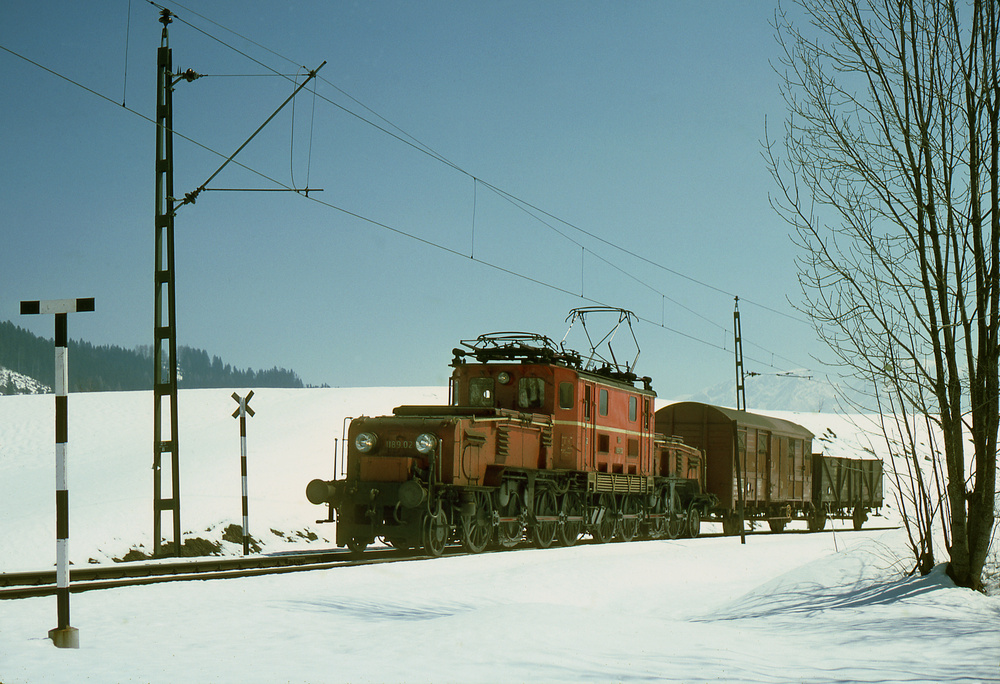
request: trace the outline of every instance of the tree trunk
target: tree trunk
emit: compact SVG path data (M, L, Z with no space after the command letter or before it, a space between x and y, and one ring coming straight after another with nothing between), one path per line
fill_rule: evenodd
M871 381L874 398L890 397L894 410L906 414L884 422L888 427L906 425L913 411L938 425L942 436L943 461L933 460L937 493L921 478L921 455L940 458L910 430L902 434L912 484L900 501L911 508L920 537L912 546L921 569L933 557L932 526L940 523L951 560L949 571L958 585L979 588L994 528L1000 395L1000 67L997 51L1000 8L995 1L934 0L922 3L849 0L795 0L807 17L802 29L788 20L780 5L775 24L785 55L780 73L790 115L785 128L783 160L769 141L766 148L771 172L781 191L773 206L795 229L804 254L799 270L806 311L840 363L854 375ZM943 466L947 482L942 495L938 474ZM971 435L971 471L965 449ZM886 429L887 445L896 438Z

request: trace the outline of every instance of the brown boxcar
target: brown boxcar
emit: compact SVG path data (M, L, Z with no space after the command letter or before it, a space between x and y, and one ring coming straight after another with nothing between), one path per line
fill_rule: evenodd
M882 464L877 460L834 458L812 453L813 433L796 423L754 413L693 402L680 402L656 411L655 428L657 432L673 435L706 453L706 491L718 498L718 505L710 511L711 518L722 523L726 534L738 533L743 520L767 523L772 530L781 531L790 520L805 519L811 529L821 529L828 517L853 519L856 528L860 528L870 512L882 506Z
M686 443L704 451L706 458L706 491L718 498L718 504L710 512L712 519L722 522L726 533L734 533L739 530L741 506L744 518L753 521L767 521L772 530L781 530L792 518L807 517L812 510L813 495L811 453L813 433L794 423L747 412L694 402L680 402L660 409L655 415L656 432L676 436Z

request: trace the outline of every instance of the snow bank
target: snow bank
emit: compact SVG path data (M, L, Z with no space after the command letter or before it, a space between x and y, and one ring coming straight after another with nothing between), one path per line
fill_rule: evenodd
M1000 600L954 587L943 573L905 578L905 535L899 530L841 531L835 532L749 536L745 546L733 537L580 546L568 549L526 550L221 581L184 582L92 592L72 597L72 624L80 630L80 650L57 650L45 636L57 621L54 597L0 602L0 682L388 682L662 681L791 682L1000 682ZM304 501L305 482L332 471L333 441L341 436L344 415L386 413L397 404L443 402L446 392L435 387L394 390L255 390L248 430L251 531L273 551L311 544L293 531L321 535L311 546L328 546L325 527L313 523L323 510ZM148 392L70 396L71 557L76 564L118 556L139 543L149 547L151 527L151 398ZM52 396L0 397L0 570L38 569L54 562ZM239 433L230 389L181 392L182 521L187 534L211 537L240 518ZM831 416L798 418L810 430L832 427L831 449L854 437Z

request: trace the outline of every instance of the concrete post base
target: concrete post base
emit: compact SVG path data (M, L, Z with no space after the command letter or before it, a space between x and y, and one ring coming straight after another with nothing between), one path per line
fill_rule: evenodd
M79 633L78 629L71 627L57 628L51 629L48 633L49 638L53 641L54 645L59 648L68 648L79 649Z

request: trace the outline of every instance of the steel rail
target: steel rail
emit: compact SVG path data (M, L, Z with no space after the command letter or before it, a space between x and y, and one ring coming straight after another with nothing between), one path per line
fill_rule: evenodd
M211 557L207 559L169 562L145 561L109 566L72 568L70 593L179 581L229 579L395 562L431 559L430 555L403 553L396 549L369 549L359 557L344 549L243 557ZM0 573L0 600L49 596L57 593L55 570L30 572ZM868 532L898 529L891 526L884 527L828 529L811 532L807 530L786 530L776 533L766 529L747 531L751 536L799 534ZM444 551L447 556L469 555L461 550L461 546L450 546ZM517 547L501 550L534 549L531 544L522 542ZM704 533L698 537L717 538L727 536L721 533ZM580 540L579 545L597 544L592 539ZM663 539L655 541L685 541Z
M344 550L233 558L228 557L172 562L149 561L119 565L71 569L71 593L173 581L223 579L381 563L390 561L423 559L422 555L401 556L396 549L370 551L359 558ZM35 572L0 573L0 600L53 595L56 591L54 570Z

